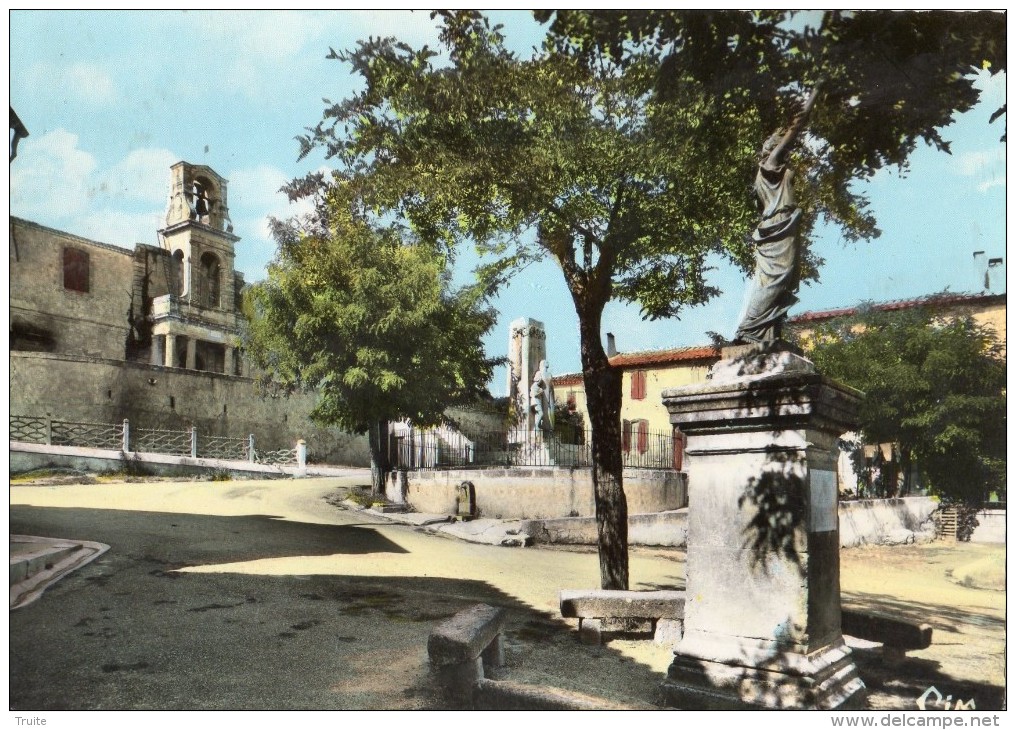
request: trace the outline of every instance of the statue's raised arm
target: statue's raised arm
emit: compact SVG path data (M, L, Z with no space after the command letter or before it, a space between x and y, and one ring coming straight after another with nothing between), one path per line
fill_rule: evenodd
M773 148L765 162L768 167L774 168L785 164L785 158L800 134L806 126L822 86L821 81L816 84L804 105L801 112L794 118L790 125Z

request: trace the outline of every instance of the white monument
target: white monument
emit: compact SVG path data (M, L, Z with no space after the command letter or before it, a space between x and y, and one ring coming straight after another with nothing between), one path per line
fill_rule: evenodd
M531 395L534 389L534 379L540 371L540 363L546 360L546 337L543 323L537 320L528 318L518 318L510 324L509 351L509 361L507 379L508 394L513 411L513 425L511 439L517 442L526 441L535 427L535 412Z

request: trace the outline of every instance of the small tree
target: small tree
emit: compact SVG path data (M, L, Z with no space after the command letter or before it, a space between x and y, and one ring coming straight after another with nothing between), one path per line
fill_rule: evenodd
M967 317L940 319L926 308L893 312L869 310L847 320L818 328L810 337L810 356L822 373L865 392L860 413L860 427L867 443L895 443L906 480L913 466L917 467L935 493L947 501L979 506L991 491L1005 494L1006 368L1002 349L991 330Z
M266 279L245 291L245 308L249 323L245 350L258 370L261 388L316 390L319 397L311 418L322 424L369 436L373 494L381 494L388 471L387 436L389 420L406 419L422 425L436 424L448 406L470 402L483 394L496 361L485 357L481 340L497 320L477 288L452 289L444 257L429 247L405 244L398 230L373 223L354 202L347 185L337 184L318 200L316 215L306 220L272 221L279 250Z

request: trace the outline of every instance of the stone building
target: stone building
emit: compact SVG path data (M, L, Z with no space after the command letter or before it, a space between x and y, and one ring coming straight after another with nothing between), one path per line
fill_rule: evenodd
M311 458L332 463L367 464L366 439L317 427L307 417L315 402L311 393L283 398L262 398L247 374L240 346L242 274L234 268L236 237L229 218L228 181L206 166L180 162L171 167L169 200L164 227L158 231L159 246L136 244L133 250L87 239L12 216L10 220L10 414L102 423L126 420L146 428L196 427L204 433L225 436L253 435L270 449L291 448L297 439L306 439Z

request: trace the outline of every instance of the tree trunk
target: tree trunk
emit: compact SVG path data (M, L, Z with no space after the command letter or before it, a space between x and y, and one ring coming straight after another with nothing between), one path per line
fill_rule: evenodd
M388 423L385 419L374 423L368 432L368 438L371 466L371 487L373 496L383 498L385 493L385 484L391 470L388 451Z
M626 497L623 490L620 421L621 391L621 372L610 365L600 340L600 312L591 315L580 311L580 336L584 383L591 428L594 491L601 579L601 588L612 590L627 590L629 585L628 552L628 518Z

